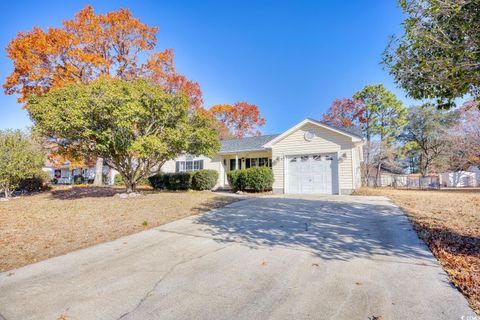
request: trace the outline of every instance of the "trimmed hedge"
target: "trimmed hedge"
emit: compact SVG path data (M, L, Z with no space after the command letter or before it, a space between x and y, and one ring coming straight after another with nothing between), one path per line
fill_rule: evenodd
M205 169L201 169L203 170L196 171L193 176L192 181L192 188L196 190L210 190L214 188L217 182L218 178L218 172L214 170Z
M246 169L242 170L235 170L227 172L227 177L229 184L235 192L236 191L242 191L246 190L246 172L245 174Z
M168 178L167 174L163 174L161 173L149 177L148 179L150 186L151 186L155 189L167 189Z
M245 169L246 173L246 183L247 189L250 189L256 192L261 192L269 190L272 190L274 180L273 173L271 169L267 167L254 167Z
M187 190L191 189L200 190L211 190L216 184L218 177L218 171L203 169L202 170L191 172L163 173L157 174L148 178L149 185L156 189L179 190Z
M193 172L180 172L176 173L173 173L167 174L168 178L168 181L166 185L166 188L170 190L188 190L192 188L192 184Z
M187 190L192 188L192 178L193 174L190 172L179 172L177 173L163 173L157 174L148 178L149 183L152 187L156 189L179 190Z
M248 191L261 192L271 190L273 185L274 180L273 173L271 169L267 167L253 167L251 168L231 171L227 173L227 177L230 185L235 191Z

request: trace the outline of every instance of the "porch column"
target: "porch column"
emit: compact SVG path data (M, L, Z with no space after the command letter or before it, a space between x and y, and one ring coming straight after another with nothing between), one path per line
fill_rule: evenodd
M239 168L238 153L236 153L235 158L236 166L236 170L240 169Z

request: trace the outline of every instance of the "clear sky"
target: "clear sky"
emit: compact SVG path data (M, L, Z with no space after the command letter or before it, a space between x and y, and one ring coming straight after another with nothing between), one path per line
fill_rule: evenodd
M335 98L351 97L353 93L368 84L382 83L406 102L403 92L397 88L388 74L378 62L391 34L401 34L402 13L394 0L338 1L220 1L183 1L179 0L163 1L26 1L3 1L0 5L0 46L4 49L17 32L30 30L35 26L43 27L60 26L63 19L69 19L86 4L91 4L97 12L105 12L127 7L146 24L159 26L157 49L174 48L177 70L191 79L200 83L206 106L243 100L258 105L267 121L263 133L279 133L307 117L319 118ZM30 125L28 115L16 101L16 97L4 95L3 90L0 94L0 128L25 128ZM12 70L12 64L4 51L0 56L0 79L2 83Z

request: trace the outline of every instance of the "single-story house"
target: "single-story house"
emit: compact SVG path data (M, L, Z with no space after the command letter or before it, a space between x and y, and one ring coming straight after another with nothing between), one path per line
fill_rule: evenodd
M51 180L56 184L74 184L74 176L82 176L85 182L93 182L95 175L95 167L72 167L70 161L67 160L63 163L59 164L55 164L47 160L42 169L42 170L50 174ZM113 185L115 175L119 173L115 170L105 165L103 167L103 174L107 180L109 185Z
M349 194L361 186L361 173L360 164L363 159L363 147L364 141L361 136L342 129L324 124L312 119L306 119L281 134L222 140L220 152L213 158L183 154L172 160L166 162L161 168L161 172L172 172L193 171L203 169L212 169L220 172L216 188L229 188L227 177L227 171L258 166L266 166L272 168L274 176L273 193L304 194Z
M439 174L441 186L446 187L476 187L478 184L477 172L463 171L456 171L454 172L446 172Z

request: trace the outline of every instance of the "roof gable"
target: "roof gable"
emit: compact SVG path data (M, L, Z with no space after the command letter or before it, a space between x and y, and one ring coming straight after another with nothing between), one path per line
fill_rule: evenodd
M331 126L309 118L307 118L283 133L279 135L272 139L264 145L265 148L269 148L276 143L282 140L291 134L299 129L306 124L312 124L324 129L325 129L350 138L354 142L362 142L363 138L356 134L347 131L343 129Z

